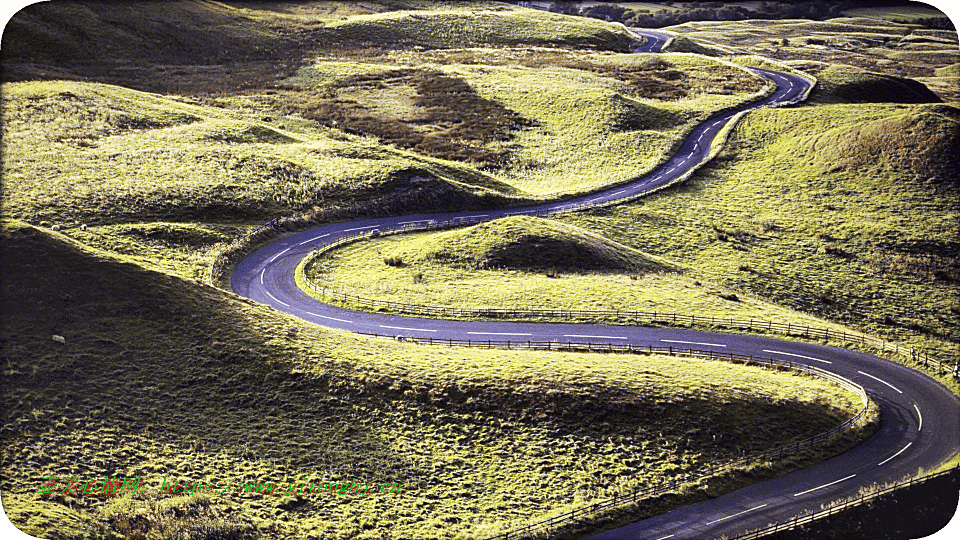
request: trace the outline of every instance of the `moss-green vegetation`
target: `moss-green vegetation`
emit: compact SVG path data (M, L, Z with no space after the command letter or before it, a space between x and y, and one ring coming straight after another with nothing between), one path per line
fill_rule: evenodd
M213 537L274 537L377 538L386 527L399 537L451 538L468 533L484 536L564 508L675 477L710 462L722 461L834 426L859 408L857 396L820 381L751 367L668 358L434 348L373 339L322 329L214 289L165 275L75 244L64 236L11 222L2 231L2 375L4 387L20 389L2 394L4 470L2 485L6 512L32 535L98 536L109 533L148 538ZM317 494L303 497L210 495L157 499L160 477L213 482L235 478L278 481L359 479L402 482L402 495L352 497ZM107 502L97 498L38 497L41 481L51 475L146 477L151 496ZM743 482L767 474L763 467L750 466L739 476ZM51 334L65 336L64 345L51 340Z
M387 258L399 261L399 265L426 263L433 261L469 268L554 269L588 272L595 270L612 270L633 271L641 273L676 270L673 266L626 246L612 242L578 228L555 221L523 216L515 216L473 226L464 229L428 235L417 241L402 244L394 251L386 253Z
M890 101L899 102L895 89L911 83L900 80L880 79L876 74L899 78L913 78L925 84L943 100L952 101L960 100L960 88L955 77L938 76L935 70L960 62L960 47L957 31L923 28L918 25L866 17L845 17L822 21L794 20L760 20L691 22L667 28L706 46L766 56L782 61L811 61L824 63L840 73L855 73L848 69L854 68L871 74L857 74L855 78L866 78L871 90L876 92L878 83L887 83L879 92ZM918 89L911 89L904 95L908 99L916 94Z
M293 118L265 119L243 110L229 110L108 85L56 81L5 84L3 111L4 209L7 216L62 225L113 222L120 220L245 221L262 222L276 216L310 211L332 201L341 204L414 192L421 201L432 196L446 204L471 201L510 189L476 172L459 174L461 166L402 153L370 139L299 123Z
M922 83L912 79L867 72L849 66L831 65L815 62L792 61L789 65L815 76L818 82L810 97L811 103L932 103L941 102L940 98Z
M688 275L701 277L867 331L933 348L941 358L955 358L958 353L960 310L958 303L957 221L960 210L955 153L960 112L948 105L829 105L786 110L762 110L750 115L736 128L731 144L717 160L688 182L639 202L561 219L630 246L674 260L689 268Z
M761 79L733 65L691 55L638 55L573 52L555 49L486 49L482 48L393 53L380 52L380 58L365 54L349 61L325 59L300 70L296 76L283 81L274 107L306 116L323 125L375 135L384 141L434 157L461 161L481 168L530 197L551 197L589 191L631 178L651 169L693 125L718 109L738 104L770 91Z
M683 275L680 265L604 238L583 229L548 220L525 217L513 217L448 232L393 236L359 242L325 253L305 268L308 277L318 286L378 300L436 306L519 309L612 310L672 313L721 318L774 320L843 331L843 327L806 314L773 305L754 296ZM609 322L621 322L614 316Z

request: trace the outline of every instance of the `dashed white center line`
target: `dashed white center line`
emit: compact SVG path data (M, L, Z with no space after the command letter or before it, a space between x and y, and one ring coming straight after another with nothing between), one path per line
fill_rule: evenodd
M879 378L864 372L858 370L858 373L873 379L885 385L902 394L903 392L891 384Z
M895 458L901 454L909 448L912 444L912 442L908 443L905 447L895 454L894 455L879 463L878 466L881 466Z
M676 169L676 167L672 167L665 172L668 174L672 172Z
M817 358L801 355L787 352L774 350L763 350L763 352L778 354L806 359L824 363L829 364L833 362Z
M273 296L270 292L265 289L264 288L264 292L272 299L276 302L284 306L289 307L290 307L290 305L280 300Z
M917 413L919 422L918 427L918 433L922 428L922 423L923 421L922 416L918 407L915 403L914 407Z
M795 494L794 493L794 497L801 496L824 488L852 478L856 476L855 474L817 487Z
M325 237L329 236L329 233L328 233L303 242L298 245L303 245L316 241Z
M306 313L313 316L340 322L348 323L352 324L352 321L337 318L323 315L310 312L304 312Z
M528 333L517 333L495 332L467 332L467 334L474 335L490 335L513 336L528 336L533 335Z
M261 285L265 285L264 283L264 279L265 269L266 268L262 269L260 277L260 281Z
M368 226L353 228L344 230L344 232L347 232L359 230L374 228L378 227L378 225L370 225L372 226Z
M628 190L624 189L616 192L612 193L612 195L617 195L623 193L627 191Z
M709 343L699 342L693 342L689 341L675 340L661 339L660 342L674 343L709 346L722 347L726 347L726 345L722 344Z
M769 505L765 503L756 507L728 516L706 523L706 525L710 525L716 523L742 515L749 512L757 510L764 507Z
M665 540L671 538L675 536L676 535L672 534L670 535L669 535L662 537L656 540Z
M402 327L391 326L383 325L378 325L382 328L410 331L435 332L438 330L432 329L422 329Z
M284 254L290 250L292 248L288 248L275 255L268 261L271 262L272 262L280 256Z
M588 335L564 335L563 337L582 338L586 338L609 339L614 339L625 340L629 337L613 336L589 335Z

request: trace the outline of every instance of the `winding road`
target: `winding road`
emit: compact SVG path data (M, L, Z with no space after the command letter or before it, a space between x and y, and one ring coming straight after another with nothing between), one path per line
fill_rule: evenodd
M594 539L638 539L655 540L727 537L820 508L821 504L856 494L864 486L898 480L922 468L931 469L960 452L960 400L943 386L924 375L896 363L844 349L759 337L664 328L570 324L450 321L359 312L324 304L303 293L294 282L295 268L313 250L338 239L376 229L386 230L416 223L489 220L511 215L538 215L607 203L640 195L674 182L709 158L711 144L726 123L739 112L773 105L794 103L802 99L811 82L796 75L760 69L752 70L776 83L776 90L766 98L714 115L694 128L677 152L655 170L627 184L573 199L513 209L425 214L372 219L326 225L280 238L243 259L231 276L231 288L240 295L317 324L350 331L384 335L426 338L607 343L662 347L668 345L789 360L827 370L862 385L881 409L881 429L872 437L846 453L799 471L590 537ZM659 51L668 35L642 32L649 39L637 52Z

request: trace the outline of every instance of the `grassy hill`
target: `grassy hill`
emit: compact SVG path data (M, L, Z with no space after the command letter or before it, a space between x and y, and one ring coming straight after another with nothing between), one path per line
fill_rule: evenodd
M568 17L496 3L447 2L261 2L190 0L169 0L139 4L95 1L40 3L22 9L4 31L4 81L62 78L89 79L146 90L181 93L209 93L255 88L289 75L320 50L333 50L415 46L448 48L464 46L537 44L628 51L633 39L623 28L597 21Z
M295 118L266 119L242 110L229 110L115 86L76 82L53 81L5 84L3 101L4 208L8 216L67 225L82 222L102 224L120 220L265 221L273 217L309 211L331 199L344 206L352 200L380 198L406 191L437 191L448 205L457 199L465 203L511 191L508 187L479 173L462 170L453 179L448 172L464 168L452 163L433 162L379 145L375 141L298 123ZM409 180L418 175L433 177L432 181L418 186Z
M810 315L777 306L758 297L685 275L687 268L672 261L613 242L593 232L552 220L516 216L466 228L445 232L387 236L345 246L327 253L305 266L305 273L317 285L364 297L411 304L456 307L585 310L629 310L696 315L706 317L787 321L796 324L844 330L840 325L831 324ZM612 316L606 322L622 325L625 320Z
M521 216L515 216L434 235L427 235L405 243L393 252L386 252L388 258L415 263L436 262L474 268L541 269L558 269L576 272L586 272L610 270L652 272L677 270L673 266L638 251L610 241L581 229L550 220Z
M958 250L956 221L960 209L955 152L958 134L958 109L945 105L863 105L809 106L791 110L762 110L748 116L736 129L730 145L719 158L689 182L640 202L582 215L564 216L563 221L592 230L616 241L674 260L689 268L689 273L767 298L779 304L818 315L865 330L927 346L946 359L958 354L960 311L957 301Z
M763 20L690 22L668 28L707 47L725 48L742 53L761 55L783 61L813 61L832 66L844 80L837 82L851 82L849 68L892 77L913 79L921 82L945 101L957 101L960 97L956 78L937 75L937 70L960 62L960 45L956 31L924 28L920 25L865 16L835 18L823 21L797 20ZM887 100L897 102L896 88L911 85L905 95L907 99L917 94L916 84L896 80L896 85L878 88ZM876 75L869 75L870 89L879 82Z
M16 525L37 536L168 538L279 537L378 538L385 527L407 538L448 538L469 532L482 536L616 492L631 489L837 425L856 407L857 397L822 381L717 362L696 362L694 371L674 359L470 350L423 347L326 330L218 290L152 271L50 232L19 223L4 224L0 250L5 264L0 287L2 385L19 391L1 393L4 508ZM402 482L403 493L366 496L200 493L185 497L157 496L163 478L226 484L237 477L242 482L342 481ZM75 475L84 482L110 476L145 478L147 495L112 498L37 495L44 478ZM759 464L710 485L685 488L687 501L770 473ZM50 340L53 334L66 337L63 344Z
M912 79L863 71L849 66L827 64L812 62L793 61L788 64L816 77L818 82L810 97L811 103L937 103L942 101L936 94L919 81Z

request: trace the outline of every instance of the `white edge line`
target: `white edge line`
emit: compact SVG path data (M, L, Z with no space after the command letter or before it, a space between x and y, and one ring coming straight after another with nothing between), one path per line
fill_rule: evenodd
M676 343L696 345L700 345L720 347L727 347L723 344L719 344L700 342L694 342L678 340L673 340L661 339L660 342Z
M281 304L287 307L290 307L290 305L278 299L271 294L268 290L264 289L264 292L272 299L280 304Z
M310 312L304 312L310 315L322 318L336 321L341 322L348 323L352 324L352 321L337 318L318 314Z
M438 330L432 329L419 329L415 328L399 327L384 325L379 325L380 328L383 328L399 330L415 331L428 332L435 332Z
M844 478L813 488L793 495L796 497L818 490L838 483L847 480L856 476L856 474L854 474Z
M763 352L778 354L806 359L824 363L829 364L833 362L817 358L801 355L787 352L774 350L768 350L764 349Z
M288 248L275 255L268 261L271 262L272 262L280 256L284 254L293 248Z
M526 333L510 333L488 332L467 332L467 334L474 335L493 335L516 336L529 336L532 334Z
M899 393L903 394L903 392L891 384L879 378L859 370L858 369L858 373L873 379L883 384L888 386Z
M923 421L921 413L918 406L914 403L914 407L917 413L919 421L918 429L918 433L922 428L922 425Z
M322 238L329 236L329 233L328 233L303 242L298 245L304 245L308 243L313 242Z
M715 523L739 516L746 513L768 506L768 503L765 503L756 507L745 510L736 514L734 514L712 521L705 524L710 525Z
M912 441L905 446L905 447L895 454L894 455L879 463L878 466L881 466L885 464L898 456L908 449L912 444Z
M587 335L563 335L563 337L584 338L612 339L617 339L624 340L629 339L628 337L614 336Z

